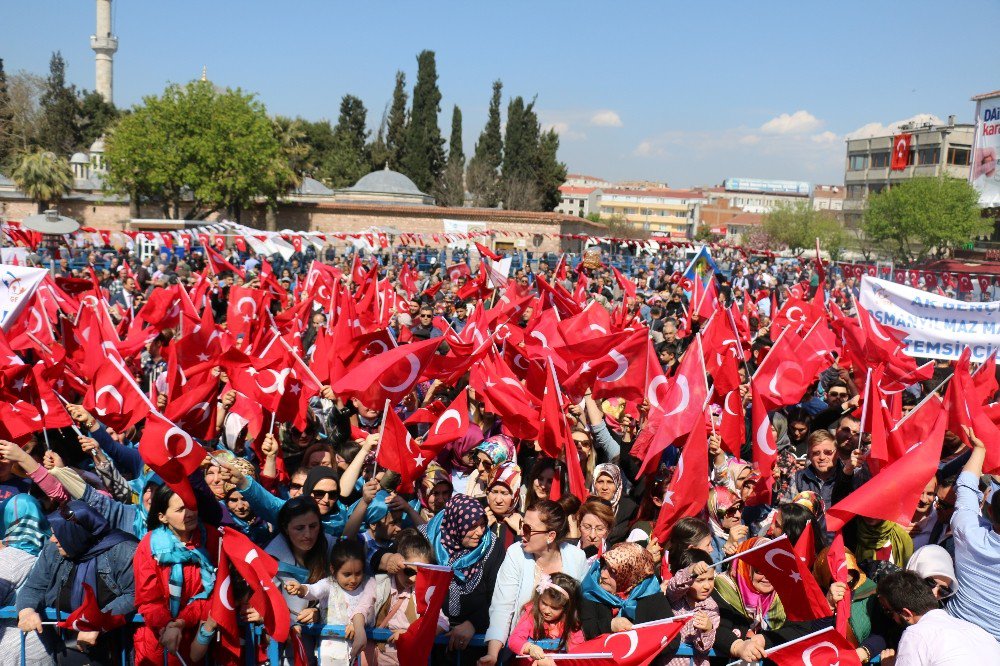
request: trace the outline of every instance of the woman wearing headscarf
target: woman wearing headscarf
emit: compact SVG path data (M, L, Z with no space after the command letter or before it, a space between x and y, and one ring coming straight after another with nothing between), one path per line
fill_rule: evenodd
M476 468L468 478L463 492L467 495L478 498L485 496L487 483L493 469L508 461L515 462L514 444L510 437L500 434L487 439L475 447L469 454L470 461Z
M113 528L102 516L81 501L76 500L66 503L60 511L48 516L53 535L40 552L38 559L17 595L18 625L21 631L42 631L39 609L56 608L59 612L68 614L83 604L85 584L91 588L102 611L118 615L130 614L135 611L133 565L136 543L134 536ZM96 632L81 632L72 637L61 637L47 631L43 638L47 651L60 662L83 664L110 664L117 661L118 646L113 636Z
M481 501L485 504L487 519L487 527L494 535L499 546L505 551L520 538L522 522L522 514L518 511L520 504L521 470L514 462L505 462L493 468L486 485L486 496Z
M4 505L3 518L3 546L0 550L0 607L14 606L15 593L29 574L50 534L50 528L37 500L29 494L18 494L9 499ZM0 663L9 664L20 663L20 634L15 621L5 620L0 626ZM37 633L32 632L25 637L25 652L27 664L31 666L40 666L52 663Z
M439 564L452 566L453 577L443 609L451 624L449 650L460 650L459 664L474 664L485 652L481 649L467 649L473 634L485 632L489 624L489 608L498 572L504 556L504 550L498 547L492 533L486 529L485 509L477 500L462 494L456 494L449 500L444 509L427 524L419 527L431 543Z
M881 561L888 561L901 568L905 567L913 552L913 545L911 537L904 527L892 521L873 519L860 516L853 521L855 536L852 549L860 563L868 560Z
M632 625L673 616L667 596L662 594L658 577L654 573L654 560L647 550L638 544L625 542L614 546L592 564L584 578L582 585L583 599L580 612L581 622L585 636L590 639L603 634L631 629ZM676 649L676 641L666 648L671 651Z
M145 666L160 666L165 664L164 651L167 651L166 666L178 666L193 663L189 649L195 641L200 621L206 616L215 580L219 537L217 529L207 529L201 522L197 512L186 507L181 497L168 486L161 486L153 493L148 514L148 531L135 551L135 605L146 623L137 629L134 637L135 664Z
M311 469L306 476L302 491L302 496L311 497L316 503L321 513L324 530L333 536L338 537L342 535L349 512L341 501L338 471L331 467L319 466ZM240 492L249 505L252 512L272 525L277 525L279 511L288 500L279 498L269 492L253 478L245 474L241 468L226 463L221 471L223 479L232 483Z
M430 521L436 514L442 510L453 493L452 481L446 470L437 461L432 461L427 466L426 470L417 487L417 495L420 506L419 511L425 521Z
M634 501L626 495L623 477L621 470L617 465L610 463L601 463L594 468L593 480L591 489L592 493L601 499L610 503L615 515L615 524L607 538L608 546L624 541L630 531L630 525L637 512L638 507Z
M714 595L720 611L720 624L716 633L716 642L714 648L716 654L749 661L756 661L762 658L766 649L809 633L812 629L812 624L787 622L783 606L773 587L766 577L756 572L742 559L736 559L729 572L716 575ZM761 537L752 537L739 545L738 554L768 541Z
M716 486L709 489L707 504L708 522L712 532L712 555L713 561L718 562L727 557L735 554L740 542L748 535L748 528L741 523L743 503L738 497L726 488L721 486Z

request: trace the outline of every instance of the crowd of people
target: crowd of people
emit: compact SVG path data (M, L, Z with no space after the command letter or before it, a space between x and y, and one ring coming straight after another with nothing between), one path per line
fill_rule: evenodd
M396 646L429 605L414 589L425 564L448 566L453 573L437 617L431 663L491 666L522 656L538 666L595 638L681 615L682 627L653 659L658 665L756 663L781 646L834 625L852 650L841 663L1000 663L1000 543L999 442L982 428L1000 421L996 364L964 369L977 395L963 420L947 382L963 362L940 361L889 382L891 359L867 353L837 319L858 317L858 282L811 260L777 262L729 248L686 275L692 254L676 248L635 259L626 275L591 252L575 266L556 255L499 277L480 265L453 272L442 261L418 271L414 248L396 247L361 256L354 250L259 257L245 251L136 258L127 248L93 247L86 267L59 261L0 345L0 396L1 605L17 608L0 633L0 664L24 664L120 664L123 652L136 664L240 663L251 643L227 640L216 600L231 598L241 624L274 626L267 583L279 589L292 631L276 652L282 664L413 664ZM886 469L918 445L898 423L926 405L940 404L940 423L919 448L941 446L910 516L897 520L827 511L876 486L887 496L897 492ZM801 358L806 390L783 404L757 402L753 380L786 330L829 329L822 366ZM819 618L803 621L743 554L785 536L825 597ZM271 581L250 581L243 568L223 579L222 526L233 530L274 562ZM695 354L708 370L706 403L659 408ZM655 446L676 421L694 413L705 450L703 478L682 474L690 433ZM107 617L142 615L142 624L96 629L92 617L56 627L45 619L65 620L90 601ZM613 338L626 369L606 370L604 340ZM897 454L880 458L886 429L905 435ZM705 496L691 510L671 513L676 495ZM788 316L789 303L812 304L809 320ZM315 625L343 626L338 637L308 630ZM713 320L726 325L725 347L709 329ZM265 630L256 660L264 664L271 635ZM774 441L775 456L761 456L758 441ZM390 630L387 642L369 640L372 628ZM881 401L882 431L870 425ZM379 360L415 350L384 368ZM40 424L21 426L25 410ZM726 414L739 414L734 436Z

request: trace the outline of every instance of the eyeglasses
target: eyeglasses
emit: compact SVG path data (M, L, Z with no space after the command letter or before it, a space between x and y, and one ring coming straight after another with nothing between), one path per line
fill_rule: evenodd
M951 596L952 592L949 586L944 585L936 581L932 577L924 578L924 582L931 591L939 598L945 598Z
M848 394L849 393L843 392L828 392L828 397L833 398L847 398Z
M521 532L522 536L526 539L530 539L533 535L538 534L543 534L549 532L550 530L543 529L541 530L533 530L530 525L526 524L522 524Z
M742 512L742 506L731 506L725 510L725 516L731 516L740 515Z
M580 531L586 533L596 535L603 535L608 532L608 528L604 525L580 525Z
M337 491L329 490L325 491L321 490L314 490L309 494L313 499L318 501L324 498L326 498L330 500L334 500L339 493Z
M432 315L430 314L420 314L419 317L422 318L432 318Z

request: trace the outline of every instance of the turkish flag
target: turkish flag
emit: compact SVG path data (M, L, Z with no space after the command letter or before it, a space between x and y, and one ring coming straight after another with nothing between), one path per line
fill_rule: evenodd
M67 629L82 632L95 631L102 632L111 631L125 625L126 621L125 615L119 615L103 612L98 604L94 590L89 584L83 582L83 600L80 606L76 609L64 620L58 621L57 626L62 629Z
M294 657L294 661L293 666L309 666L310 662L310 657L301 638L299 631L291 630L289 633L289 639Z
M848 584L846 594L837 604L835 608L835 626L839 634L846 638L851 602L852 591L849 584L850 576L847 565L846 552L843 533L839 532L834 539L828 550L827 559L827 565L832 573L833 581Z
M240 654L240 635L237 614L237 603L232 588L232 578L229 558L225 548L220 549L218 567L216 573L216 581L211 597L209 614L218 625L221 641L225 649L231 654Z
M187 477L200 467L207 454L206 450L187 433L157 412L150 412L147 418L139 445L139 452L144 462L166 482L182 499L188 508L197 508L196 499Z
M695 412L699 417L688 433L678 461L666 491L653 532L659 543L666 543L674 524L681 518L698 515L704 508L708 499L709 484L708 479L708 446L704 423L704 412L700 411Z
M448 443L464 437L469 427L468 391L465 390L449 404L447 409L443 409L437 416L421 444L421 448L437 451ZM412 416L406 422L412 422ZM455 424L449 426L449 422Z
M401 666L427 666L437 631L438 619L448 593L453 574L450 567L417 563L411 563L417 570L417 575L414 592L417 609L419 616L397 640L397 655Z
M250 604L263 618L266 631L278 643L287 641L290 625L290 617L288 608L280 588L275 585L273 580L278 570L278 563L274 558L252 542L243 534L229 527L222 527L222 549L228 557L230 566L235 569L251 588Z
M99 421L120 433L134 425L149 413L151 406L131 378L125 375L119 361L108 356L99 366L92 382L88 387L83 406L97 417Z
M738 388L740 384L737 360L741 352L739 336L733 332L733 327L728 324L728 314L724 313L718 317L713 317L702 333L702 343L705 355L705 365L707 373L713 378L713 388L717 396L726 394Z
M905 454L886 467L875 477L855 490L827 511L827 528L834 532L840 531L848 520L857 515L907 524L911 517L923 490L938 468L945 430L945 418L941 417L926 440L914 443Z
M421 476L430 457L425 457L419 446L415 444L411 435L394 410L389 409L386 413L381 435L376 454L376 462L389 470L396 472L400 475L400 484L399 491L405 493L413 492L413 482Z
M38 362L32 368L32 387L34 391L31 401L38 409L42 417L45 430L71 426L74 422L59 399L49 380L46 376L46 369L42 362Z
M771 490L773 486L773 467L777 457L777 443L765 405L754 384L751 384L751 425L753 436L753 449L752 453L754 465L760 477L754 488L754 492L746 501L747 505L752 506L772 503Z
M746 433L745 412L740 392L737 388L725 394L722 405L723 409L719 431L722 442L723 448L734 456L739 457L740 451L746 440Z
M552 458L557 459L563 449L567 448L567 458L576 454L575 449L566 420L561 399L561 393L556 381L554 369L550 363L547 367L545 387L541 403L537 441L538 446L542 453Z
M617 268L613 267L612 268L615 278L625 297L632 299L636 298L637 290L635 283L634 283L623 275Z
M164 415L186 431L201 440L210 440L216 438L216 409L221 387L218 378L208 371L190 377L183 387L183 391L177 399L169 401L164 410Z
M446 268L446 272L450 280L455 281L462 277L471 277L471 269L465 262L451 265Z
M591 654L610 653L613 658L611 663L627 666L647 666L681 631L690 619L689 614L633 625L629 631L604 634L569 649L570 654Z
M822 630L771 648L767 652L766 657L778 666L860 666L861 663L853 646L831 626Z
M435 337L430 339L397 347L367 359L356 366L332 385L333 391L343 399L356 398L369 408L381 409L386 401L395 404L402 400L416 385L422 370L428 365L441 341Z
M651 382L646 392L652 406L658 413L656 432L650 439L646 451L634 446L632 455L643 460L640 474L645 474L655 469L664 450L681 436L688 433L704 420L703 410L709 396L700 334L685 352L677 371L666 391L662 403L654 400L657 396L655 384L668 382L661 374Z
M533 440L538 437L538 412L540 401L525 387L507 364L502 356L491 346L487 355L471 368L470 385L482 399L488 411L498 414L502 417L502 425L504 432L516 438Z
M227 329L235 336L247 336L264 315L268 293L262 290L236 286L230 287L226 321Z
M488 248L477 242L474 242L474 244L481 255L490 259L494 261L500 261L503 257Z
M905 170L909 164L910 148L912 138L912 134L906 133L893 136L893 149L891 161L891 170Z
M764 575L773 586L784 607L788 621L795 622L806 622L828 617L832 614L825 596L806 564L796 555L786 534L780 537L744 552L738 556L757 573Z
M590 378L586 383L592 388L593 397L598 400L605 398L621 398L628 401L640 402L645 398L647 386L647 369L646 358L651 349L651 341L646 329L640 328L630 334L624 334L624 339L595 360L585 361L580 370L580 378Z

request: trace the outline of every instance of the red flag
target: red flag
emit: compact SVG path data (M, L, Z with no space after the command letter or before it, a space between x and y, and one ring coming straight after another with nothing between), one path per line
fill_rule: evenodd
M827 555L827 565L834 581L847 584L847 589L845 595L837 604L835 610L835 626L839 634L846 638L850 611L852 592L849 584L850 576L847 566L846 555L843 533L839 531L830 546ZM808 525L812 525L811 521Z
M377 409L382 407L387 399L394 404L404 398L415 386L422 371L429 363L441 341L435 337L419 342L400 346L367 359L352 369L332 385L333 391L341 398L358 398L364 405Z
M83 405L103 423L117 431L121 432L134 425L149 413L151 406L126 369L112 355L101 362L87 391Z
M740 553L740 558L756 572L764 575L773 586L784 607L788 620L794 622L806 622L831 616L828 601L806 565L795 553L786 534L778 538Z
M182 499L187 507L196 509L196 501L193 490L187 477L200 467L207 454L206 450L187 433L158 413L153 411L147 417L139 447L139 452L144 462L166 482Z
M226 321L227 329L235 336L248 335L255 325L264 315L265 306L268 295L265 291L258 289L253 289L237 286L230 287Z
M421 476L429 459L415 442L405 426L393 410L389 409L386 414L381 436L378 446L376 457L378 463L387 469L396 472L400 475L400 484L399 491L405 493L413 492L413 482Z
M555 377L555 369L550 363L547 368L545 386L541 404L537 442L539 449L547 456L557 459L564 448L568 459L576 452L564 414L559 387Z
M631 299L636 298L637 290L635 283L634 283L623 275L617 268L612 267L613 272L617 282L626 298Z
M445 444L457 440L465 435L469 427L468 391L463 391L460 395L454 399L447 409L442 410L428 431L424 440L421 444L421 448L432 450L437 450ZM453 422L455 425L449 426L449 422ZM410 422L413 416L407 421Z
M220 390L219 380L209 370L198 375L189 377L183 391L176 400L170 400L164 410L164 415L187 432L205 441L216 438L216 411Z
M494 261L500 261L503 257L488 248L477 242L474 242L474 244L481 255L486 257Z
M310 656L306 649L298 631L292 630L289 633L289 641L292 645L292 651L294 655L294 662L293 666L309 666L310 662Z
M276 641L280 643L287 640L290 627L290 614L282 592L274 583L278 568L278 563L274 558L252 542L243 534L229 527L223 527L222 548L228 557L230 564L248 584L252 592L250 602L253 607L262 616L267 633Z
M777 444L766 407L753 382L751 388L751 424L753 436L753 461L760 478L754 488L754 492L747 500L747 505L754 506L765 504L770 504L772 499L771 492L773 485L773 467L777 457Z
M760 395L766 409L770 411L799 402L807 389L817 375L823 363L829 363L821 359L802 359L798 351L803 340L789 327L784 330L759 366L750 382Z
M827 528L834 532L840 531L848 520L857 515L905 524L911 519L921 494L930 479L937 471L944 437L945 419L939 418L933 430L926 440L914 443L904 455L885 468L875 477L855 490L827 511Z
M822 630L767 649L767 658L778 666L860 666L861 663L853 646L831 626Z
M462 277L466 277L467 278L471 276L471 269L465 262L451 265L446 268L446 272L450 280L455 281Z
M232 579L228 554L224 547L220 549L218 566L216 574L216 582L212 594L209 614L218 625L221 642L229 654L240 654L240 635L237 616L237 604L232 589Z
M96 631L101 632L111 631L125 625L126 621L125 615L118 615L103 612L98 604L94 591L89 584L83 582L83 600L80 606L71 613L65 620L61 620L56 624L59 628L72 630L80 632Z
M723 409L721 421L719 428L719 434L722 440L723 448L734 456L739 457L741 449L746 440L746 434L745 411L739 389L726 393L723 403Z
M414 593L419 616L397 640L397 655L401 666L427 666L437 631L438 621L453 575L450 567L413 563L417 571L417 576Z
M647 666L680 632L689 620L690 616L680 616L633 625L630 631L605 634L570 648L570 654L606 653L610 652L613 657L612 662L623 666Z
M654 529L654 534L660 543L666 543L674 524L681 518L698 515L704 508L708 499L709 484L708 479L708 446L706 434L703 424L705 414L700 410L695 412L699 418L688 433L676 467L667 489L664 494L663 502Z
M815 541L812 521L807 521L805 526L794 546L795 553L806 566L811 569L815 561L816 552L815 551Z
M910 149L912 134L907 133L903 133L893 137L893 150L891 162L891 170L905 170L909 163Z

